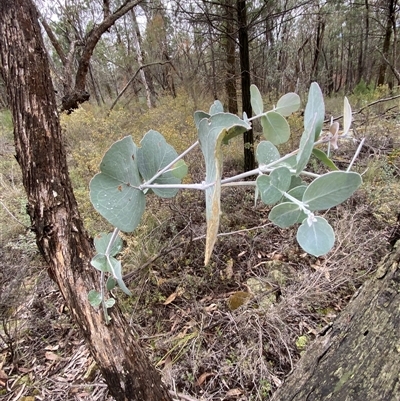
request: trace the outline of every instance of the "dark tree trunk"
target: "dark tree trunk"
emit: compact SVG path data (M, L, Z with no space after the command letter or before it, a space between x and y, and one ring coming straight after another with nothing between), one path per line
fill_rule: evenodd
M246 113L249 118L252 114L250 91L251 82L250 75L250 62L249 49L248 28L247 21L246 0L237 0L237 11L239 39L240 53L241 80L242 100L242 110ZM249 130L244 135L244 171L249 171L255 168L254 143L253 130Z
M226 61L226 69L225 88L228 101L228 111L233 114L237 114L238 112L237 94L236 81L236 63L235 50L236 46L234 38L234 15L233 0L226 0L225 7L225 39Z
M48 63L35 8L31 0L1 0L0 5L0 72L7 89L7 94L13 117L17 159L23 172L23 183L28 197L28 210L39 248L47 263L49 276L57 283L73 317L99 366L113 396L118 401L134 400L139 401L170 401L169 393L163 386L159 375L136 342L133 334L119 309L115 307L111 310L112 323L106 327L100 312L90 306L87 297L88 291L98 286L98 277L89 263L93 250L82 223L69 179L65 154Z
M393 30L393 28L396 24L396 12L397 0L389 0L387 7L387 17L385 33L383 45L382 50L383 58L389 59L389 52L390 46ZM387 63L384 59L380 66L378 75L377 86L385 84L385 79L387 67Z
M328 331L318 338L302 358L296 368L273 397L273 401L319 401L323 400L338 401L394 401L400 399L400 378L399 374L400 354L400 241L396 249L381 262L374 277L359 290Z

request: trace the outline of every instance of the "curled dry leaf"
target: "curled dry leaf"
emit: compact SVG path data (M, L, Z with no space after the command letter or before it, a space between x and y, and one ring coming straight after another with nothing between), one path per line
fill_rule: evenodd
M332 136L331 137L330 142L334 150L338 149L338 145L337 145L339 133L339 123L337 122L333 122L330 127L329 130Z
M209 376L213 376L215 374L211 372L203 372L205 373L201 374L197 380L196 384L199 386L201 386Z

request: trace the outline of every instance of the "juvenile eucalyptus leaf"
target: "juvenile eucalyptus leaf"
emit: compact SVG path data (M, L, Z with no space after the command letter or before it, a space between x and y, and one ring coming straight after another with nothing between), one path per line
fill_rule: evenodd
M330 169L334 171L339 170L338 168L330 158L322 151L318 149L314 148L312 151L312 154L319 160L324 164Z
M91 262L90 262L93 267L100 271L105 272L110 272L110 269L107 260L106 256L103 254L97 254L92 258Z
M104 232L97 234L94 238L94 242L95 248L97 253L101 254L105 254L109 243L112 237L113 233L105 233ZM120 236L118 235L114 241L113 246L111 247L109 255L111 256L115 256L116 255L121 251L123 246L123 242Z
M100 172L94 176L90 183L90 199L95 209L114 226L125 232L133 232L140 222L145 206L145 194L138 188L141 183L141 180L137 166L136 157L137 148L130 136L128 136L114 143L105 154L100 165Z
M274 110L275 111L285 117L289 116L300 108L301 102L300 97L295 93L291 92L284 95L279 99L277 104Z
M198 130L200 122L202 119L207 118L207 120L210 116L211 115L203 111L196 111L194 114L194 119L196 127L197 131Z
M347 135L350 129L352 121L352 110L349 102L346 96L344 99L343 124L343 135Z
M313 181L306 190L303 196L303 203L308 205L309 210L325 210L335 206L343 202L353 194L362 183L362 179L359 173L352 172L334 171L323 175Z
M277 167L270 173L271 183L274 186L278 189L283 192L285 192L289 189L291 182L291 174L289 170L285 167Z
M292 189L305 184L302 180L301 177L294 175L291 176L291 181L289 189L291 190Z
M117 284L117 282L113 277L109 277L107 280L106 285L107 290L112 291L110 290L114 289Z
M218 100L215 100L213 104L212 104L210 108L209 113L211 116L218 113L222 113L224 112L222 103Z
M282 197L282 192L271 184L271 180L270 176L264 175L259 175L256 180L256 184L262 201L263 203L272 205L280 201Z
M105 306L107 309L110 308L115 305L115 300L114 298L110 298L108 299L104 302Z
M131 291L127 288L123 280L122 275L122 268L121 261L111 258L112 266L111 272L113 275L122 291L129 296L133 295L132 294Z
M297 155L293 155L289 157L276 164L276 166L282 166L286 167L290 169L294 169L296 167L297 163Z
M174 164L170 171L171 171L174 176L179 179L182 179L187 175L188 171L188 167L184 160L180 159Z
M251 100L251 104L253 111L255 115L259 115L263 113L264 110L263 101L261 94L259 90L256 85L251 85L250 90Z
M313 150L314 142L314 124L310 124L308 129L303 132L300 142L299 151L296 158L297 163L296 168L296 175L298 175L304 170L307 165ZM315 124L315 119L314 122Z
M205 183L211 185L205 190L206 202L206 211L207 229L205 259L205 264L208 264L217 236L219 226L220 208L221 179L223 158L221 146L225 138L239 133L244 134L251 126L233 114L225 113L220 113L212 116L208 119L201 120L198 133L200 146L205 159L206 169L206 178Z
M308 253L317 257L324 255L330 251L334 245L335 239L335 235L333 230L329 223L323 218L318 216L310 226L307 219L305 219L299 228L297 234L297 240L302 249Z
M317 140L321 133L325 114L325 109L323 95L321 89L317 83L313 82L310 87L307 104L305 109L304 116L304 131L307 132L312 129L313 131L314 140Z
M174 148L166 142L165 138L158 132L150 129L145 135L141 141L140 146L137 151L137 159L139 171L142 176L146 181L149 180L161 170L178 157L178 155ZM180 184L181 180L175 176L171 171L167 171L152 182L155 184ZM179 190L175 188L152 188L152 191L157 195L164 198L169 198L174 197Z
M101 294L95 290L90 290L88 294L88 298L89 302L93 307L97 307L100 305L102 301Z
M267 141L261 141L258 145L256 151L256 158L259 165L267 165L279 159L280 155L278 150L271 142Z
M300 201L301 201L304 195L304 193L307 187L306 185L299 185L289 190L288 193L290 195L296 199Z
M297 223L301 217L305 218L306 216L304 212L300 210L299 206L297 204L290 202L283 202L273 207L268 217L273 223L282 228L286 228L292 225Z
M266 139L271 142L275 145L282 144L288 141L290 134L290 129L289 125L284 117L280 114L276 112L272 111L261 117L261 123L263 130L263 134Z

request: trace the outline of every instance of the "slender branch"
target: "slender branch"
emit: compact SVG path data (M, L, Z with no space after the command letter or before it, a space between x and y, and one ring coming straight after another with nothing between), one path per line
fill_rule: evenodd
M24 224L17 219L10 211L1 200L0 203L8 214L12 217L15 221L26 229L28 230L30 228Z
M124 87L118 95L112 104L109 111L110 112L112 111L116 104L128 88L130 85L135 79L142 69L143 69L150 66L157 65L163 65L168 63L171 64L171 60L166 60L168 61L158 62L154 62L150 63L140 66L132 77Z
M59 42L53 32L51 28L41 13L38 10L39 16L39 20L43 27L53 46L61 60L64 67L67 63L67 58Z

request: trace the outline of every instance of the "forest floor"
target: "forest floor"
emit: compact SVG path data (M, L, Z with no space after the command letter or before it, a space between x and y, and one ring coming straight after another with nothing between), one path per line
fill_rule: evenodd
M299 357L319 334L323 333L348 302L354 293L374 272L379 261L390 249L390 240L398 220L400 191L400 129L399 104L397 100L354 115L354 138L366 137L365 145L353 168L363 174L364 184L350 200L323 213L336 231L336 245L328 255L318 258L305 254L296 243L294 229L281 229L268 222L269 207L255 202L253 190L240 187L223 189L220 234L210 264L204 267L204 198L201 192L182 192L172 200L153 199L137 234L124 236L126 247L121 256L125 270L125 281L134 294L130 299L116 291L119 302L138 338L177 400L267 400L294 368ZM0 130L1 239L0 308L0 399L5 401L66 400L112 400L97 368L69 315L68 309L53 282L47 277L45 265L37 251L24 210L24 197L18 168L15 164L9 124L3 120ZM88 159L88 152L95 139L74 140L74 129L95 114L89 107L73 120L65 122L66 143L70 153L71 174L84 219L91 234L110 228L90 210L86 196L88 178L96 172L101 150ZM224 177L241 172L240 142L227 155ZM332 157L341 168L346 168L358 144L348 141ZM200 155L195 153L191 158L191 180L202 179ZM314 159L313 168L321 173L325 170ZM103 139L105 149L112 143L110 138ZM99 129L97 125L93 130L98 135Z

